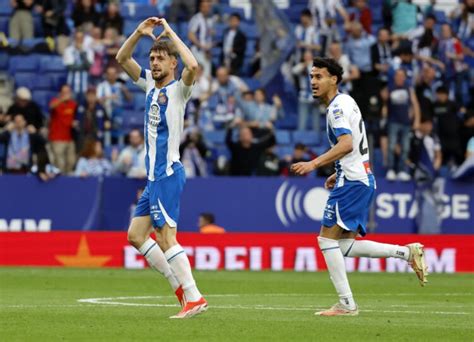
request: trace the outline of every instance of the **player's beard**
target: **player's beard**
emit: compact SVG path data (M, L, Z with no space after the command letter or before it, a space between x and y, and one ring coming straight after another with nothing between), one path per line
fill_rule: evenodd
M167 76L168 78L169 72L170 71L166 71L162 70L158 77L153 76L153 77L154 81L159 82L163 81ZM153 73L151 74L153 75Z

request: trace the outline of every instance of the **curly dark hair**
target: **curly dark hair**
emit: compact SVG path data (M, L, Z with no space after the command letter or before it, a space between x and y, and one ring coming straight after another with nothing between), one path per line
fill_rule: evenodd
M332 76L336 76L337 78L337 84L338 84L342 81L343 69L336 60L332 59L333 58L321 57L316 57L313 61L313 67L320 68L326 68L330 75Z

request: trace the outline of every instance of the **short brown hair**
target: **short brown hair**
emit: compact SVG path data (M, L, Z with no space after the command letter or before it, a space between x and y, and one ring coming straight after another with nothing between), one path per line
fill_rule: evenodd
M154 51L158 52L162 51L167 53L169 57L174 56L177 60L178 58L178 52L173 42L172 42L168 39L161 39L159 40L154 42L154 43L150 50L150 53Z

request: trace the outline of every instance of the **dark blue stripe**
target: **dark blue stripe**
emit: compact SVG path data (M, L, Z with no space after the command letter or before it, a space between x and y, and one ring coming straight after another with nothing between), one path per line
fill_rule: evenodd
M185 252L183 251L185 250L181 250L181 251L177 253L168 259L166 260L169 262L177 256Z
M159 106L160 117L160 121L157 130L158 135L156 143L156 157L155 168L154 173L155 179L159 179L161 176L166 174L167 160L169 146L168 145L169 132L169 128L167 123L166 112L168 106L169 98L167 95L167 91L166 87L160 90L159 93L157 102ZM165 102L161 104L163 96L167 99Z
M147 251L142 255L145 257L147 256L145 255L147 255L149 251L157 245L156 242L151 246L149 247Z
M140 78L141 78L145 79L146 82L146 71L144 68L141 68L140 74Z
M146 98L145 117L145 127L144 127L146 151L145 163L147 172L147 175L150 175L150 169L149 171L150 161L149 153L148 132L148 113L150 109L155 89L155 88L151 90Z
M334 246L336 247L328 247L330 248L321 249L321 251L325 251L335 249L341 248L338 246Z
M354 240L350 247L349 247L347 251L344 255L344 256L348 256L355 242L355 240Z

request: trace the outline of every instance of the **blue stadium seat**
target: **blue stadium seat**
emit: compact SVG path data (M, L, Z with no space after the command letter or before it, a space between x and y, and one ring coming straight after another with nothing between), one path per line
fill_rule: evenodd
M35 90L32 95L33 99L43 110L48 111L49 111L49 103L51 100L56 94L55 92L44 90Z
M54 81L50 75L48 74L44 74L37 76L31 86L34 90L51 90L55 89L54 85Z
M178 23L178 31L182 39L186 38L187 39L188 34L188 30L189 26L188 22L183 21Z
M123 114L123 128L125 131L129 131L130 129L137 128L142 128L144 124L144 113L141 111L132 110L130 111L126 110L128 111L123 111L122 116Z
M261 87L261 85L258 79L252 78L242 78L242 79L246 84L249 88L249 89L253 91Z
M259 33L257 25L252 23L245 22L241 22L240 27L242 31L243 31L247 38L247 39L251 39L251 40L259 38Z
M27 39L22 41L22 46L29 48L33 48L34 47L38 44L45 42L44 38L35 38L31 39Z
M37 80L36 81L37 75L34 73L20 72L16 72L14 75L15 86L16 88L21 87L26 87L30 89L32 89Z
M50 72L43 74L46 76L51 80L51 90L59 90L61 86L67 83L67 72Z
M288 114L283 117L283 118L276 121L276 128L279 129L291 130L295 130L297 126L297 119L296 115L288 115Z
M14 56L9 59L9 67L8 69L11 74L22 71L29 72L37 72L38 70L38 60L37 56L33 55L29 55L31 56Z
M4 158L5 160L6 149L4 144L0 144L0 170L2 170L4 166L3 163Z
M6 70L8 68L8 64L9 58L8 54L4 52L0 52L0 70Z
M210 131L204 132L204 138L206 142L212 145L216 145L223 144L225 143L225 139L226 131L222 130L218 130L220 131Z
M250 58L254 56L256 48L256 41L254 40L248 39L247 41L245 53L245 57L246 57Z
M278 145L276 149L276 153L279 158L282 159L287 156L291 156L293 153L294 147L289 145Z
M52 56L44 55L40 57L40 70L43 72L66 72L67 68L64 66L63 61L61 56Z
M304 145L314 146L319 144L319 141L315 132L309 131L294 131L293 134L293 142L296 143L300 142L301 143L306 144Z
M283 130L276 130L275 132L276 140L278 144L290 144L291 142L291 136L289 131Z
M133 33L137 26L140 22L139 20L132 20L128 19L130 20L125 20L124 25L124 35L128 36L129 35L132 33Z
M40 16L33 16L34 32L35 37L42 37L44 36L43 25L42 20Z
M242 19L242 20L246 20L245 13L245 12L242 8L238 8L230 6L226 4L221 4L220 9L221 7L222 14L227 14L229 15L233 13L238 13Z
M214 25L215 34L214 39L217 41L222 41L225 29L226 29L227 25L227 24L222 23L218 23Z
M9 17L5 17L1 16L0 19L0 32L4 32L8 37L9 31Z
M12 12L12 8L10 4L10 3L1 1L3 2L0 2L0 16L10 17L8 16L10 16Z
M134 110L139 111L143 111L145 108L145 102L144 97L139 96L135 96L133 100L133 106Z

